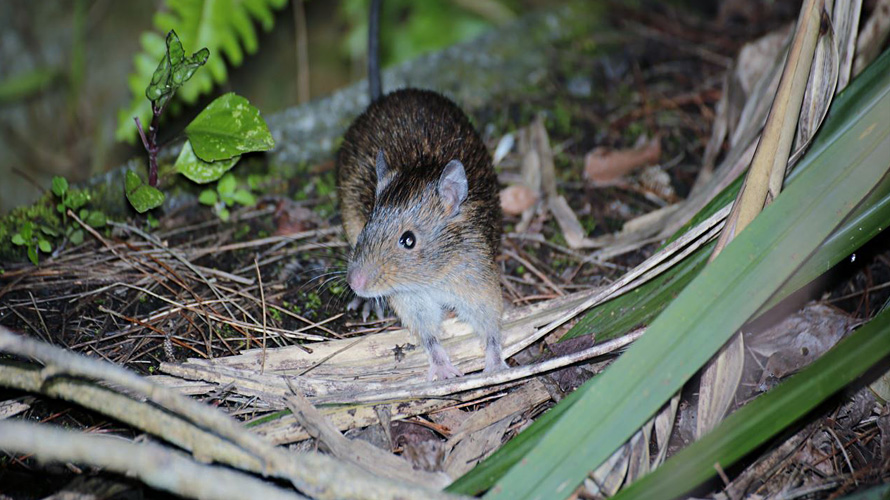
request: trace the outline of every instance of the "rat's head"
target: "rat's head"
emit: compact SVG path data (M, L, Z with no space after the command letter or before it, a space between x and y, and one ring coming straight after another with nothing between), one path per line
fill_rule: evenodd
M455 159L447 163L439 176L427 182L421 182L388 168L382 150L378 153L376 164L377 181L375 203L368 220L358 237L348 268L347 281L356 294L364 298L385 296L397 292L408 292L430 286L440 280L443 274L467 249L467 234L461 229L466 223L468 184L463 164Z

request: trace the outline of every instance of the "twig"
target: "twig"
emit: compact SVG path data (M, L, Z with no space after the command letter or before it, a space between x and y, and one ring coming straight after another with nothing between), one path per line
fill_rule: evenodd
M138 401L107 388L87 381L58 377L46 381L38 366L23 366L0 363L0 386L41 394L51 397L66 400L94 410L158 437L208 460L229 464L237 468L257 473L262 473L262 464L257 458L229 442L176 416L153 405Z
M611 353L623 348L642 336L644 330L640 329L623 336L574 353L547 360L537 364L512 368L489 374L485 373L454 379L382 389L370 391L335 394L312 399L316 404L327 403L364 403L393 400L441 397L478 388L512 382L554 370L599 356Z
M366 441L360 440L351 441L343 436L338 429L309 402L294 386L290 385L292 394L285 397L285 402L298 422L306 429L308 433L325 444L336 457L359 466L376 475L381 475L403 482L428 485L440 488L445 487L450 481L446 475L416 470L405 460L379 448Z
M172 390L159 386L116 365L96 361L13 333L0 325L0 351L36 359L47 365L41 375L46 379L63 374L103 381L146 398L161 407L178 414L203 428L211 430L257 457L262 464L265 474L289 480L302 492L323 499L357 499L364 498L389 499L431 497L446 498L442 494L423 488L395 483L389 480L372 476L324 455L306 454L290 455L266 442L258 436L245 430L240 424L218 410L203 405Z
M0 448L9 452L30 454L43 461L74 462L103 467L116 472L136 476L146 484L155 488L188 497L238 500L245 498L283 499L306 499L301 495L285 490L249 475L222 467L199 464L178 453L151 443L135 444L109 436L92 436L57 429L46 425L4 420L0 424Z
M263 374L265 369L266 351L267 330L266 317L267 319L266 310L266 305L262 280L262 275L256 258L255 256L254 261L256 269L258 284L260 292L262 308L262 318L263 322L262 329L263 336L262 337L262 347L261 368L260 373Z

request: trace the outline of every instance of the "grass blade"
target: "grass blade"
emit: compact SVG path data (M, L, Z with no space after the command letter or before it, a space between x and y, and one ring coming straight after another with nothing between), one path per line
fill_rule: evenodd
M550 498L568 496L590 470L600 463L641 425L712 356L731 334L755 313L884 177L890 152L890 125L884 117L890 116L890 85L883 85L865 104L865 115L832 138L833 146L823 149L787 191L754 222L659 316L642 339L600 376L580 388L581 397L527 454L489 491L489 498Z
M878 362L890 354L890 310L885 310L802 371L732 414L710 433L681 451L656 470L617 494L615 500L625 500L641 498L672 498L682 494L716 474L714 465L718 463L725 469L809 412L827 398L854 380Z

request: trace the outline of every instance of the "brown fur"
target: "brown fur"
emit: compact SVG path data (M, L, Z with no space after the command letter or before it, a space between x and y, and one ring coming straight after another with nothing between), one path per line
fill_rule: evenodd
M501 368L499 332L501 305L498 268L495 264L501 233L501 218L496 177L487 150L465 115L453 102L435 92L407 89L391 93L372 103L347 131L337 159L337 178L344 228L353 251L349 268L367 274L369 284L363 296L386 296L406 327L418 334L431 359L431 376L451 376L456 373L436 340L443 308L452 308L484 338L486 347L486 369ZM467 196L456 214L452 213L436 190L445 165L456 159L463 164L468 186ZM384 153L390 180L377 199L376 157L381 149ZM398 246L399 237L410 230L416 235L416 247L409 250Z

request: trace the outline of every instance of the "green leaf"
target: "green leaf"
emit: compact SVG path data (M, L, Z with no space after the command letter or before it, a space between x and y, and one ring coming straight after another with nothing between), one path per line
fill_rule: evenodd
M681 495L716 474L715 463L727 468L777 434L870 368L890 353L890 310L885 310L798 374L743 407L728 417L714 430L678 453L653 472L645 476L617 494L614 499L674 498Z
M218 209L218 215L222 221L228 221L230 217L230 213L228 209L224 206L223 206Z
M146 98L159 108L163 108L176 91L202 66L206 63L209 56L209 50L204 48L187 57L180 41L174 30L169 30L166 39L166 50L151 78L150 82L145 91Z
M227 64L236 68L242 63L244 50L251 55L257 50L258 42L255 20L268 32L274 24L274 9L279 9L287 5L287 0L167 0L154 17L153 24L160 34L175 30L183 45L190 48L205 47L215 55L206 62L206 71L198 72L176 92L174 102L195 103L201 95L209 93L215 85L224 83L227 79ZM138 116L144 125L151 119L150 103L144 98L145 90L166 50L164 38L153 31L143 33L140 39L143 50L134 57L134 72L127 78L133 100L118 112L118 125L115 135L118 140L133 143L137 136L133 117ZM224 53L225 58L217 56Z
M557 498L567 496L591 469L599 465L696 372L745 321L754 315L790 275L876 185L886 173L886 159L890 154L890 123L883 119L890 111L890 75L883 73L883 83L847 105L855 111L823 141L822 147L814 146L804 161L809 164L785 192L727 247L650 326L646 334L601 375L579 388L580 398L572 405L522 459L488 493L491 498Z
M29 222L25 222L19 232L21 234L25 241L30 242L32 238L33 234L34 227L32 222L28 221Z
M560 340L564 340L596 332L597 343L619 336L636 327L648 323L662 311L704 267L716 243L712 242L694 252L685 259L651 280L627 293L594 307Z
M890 484L883 484L885 485L875 486L866 490L843 496L838 500L886 500L890 495Z
M84 238L84 232L82 229L78 229L73 231L69 238L70 242L75 245L79 245L83 242Z
M81 220L85 220L89 214L90 213L88 209L81 209L78 214L78 216Z
M217 190L219 194L223 197L227 195L231 195L235 190L237 186L237 181L234 175L230 174L226 174L219 182L217 186Z
M41 232L50 236L55 237L59 235L59 232L52 228L47 226L41 225L40 224L39 228Z
M256 204L256 200L253 194L247 190L243 189L238 189L233 193L232 198L235 202L245 206L252 206Z
M58 203L56 206L56 210L60 213L64 214L66 212L66 208L64 203Z
M12 243L19 246L25 245L26 241L20 233L17 233L12 236Z
M38 245L39 249L45 253L48 253L52 251L52 247L50 243L50 242L45 239L39 237L38 241Z
M218 202L218 197L216 191L210 189L206 189L201 192L199 196L199 201L201 204L213 206Z
M106 224L106 217L104 213L99 211L94 210L90 212L85 222L90 226L94 228L103 228Z
M90 196L88 192L84 191L77 190L73 190L68 193L64 203L67 207L73 210L77 210L82 207L90 200Z
M225 160L209 162L203 160L196 156L192 148L191 141L186 141L183 145L182 149L174 165L175 169L190 180L199 184L204 184L218 180L222 176L237 164L241 157L239 156Z
M143 185L143 181L134 171L128 170L125 176L125 186L126 192L135 191L139 187Z
M52 191L56 196L61 197L68 191L69 186L68 181L64 177L58 176L54 176L52 179Z
M35 245L29 245L27 248L27 254L30 261L37 267L39 260L37 249Z
M229 159L244 153L270 150L274 145L274 141L265 122L261 117L258 109L253 106L244 98L233 93L228 93L216 99L207 106L185 129L196 155L204 161L213 161Z
M132 171L127 171L125 181L127 199L137 212L144 213L163 204L165 196L162 192L155 188L144 184L137 174Z

